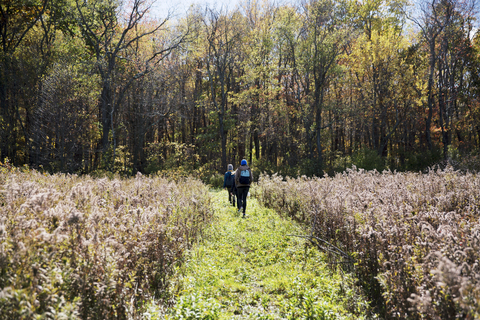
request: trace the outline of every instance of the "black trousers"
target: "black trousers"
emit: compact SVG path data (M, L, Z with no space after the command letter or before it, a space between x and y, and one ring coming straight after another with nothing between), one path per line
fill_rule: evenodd
M237 197L238 195L237 201L237 205L238 209L243 208L243 212L244 214L246 210L247 202L246 201L249 190L250 187L237 187Z
M235 206L235 203L237 195L236 192L237 192L235 187L233 186L231 187L227 187L228 197L229 203Z

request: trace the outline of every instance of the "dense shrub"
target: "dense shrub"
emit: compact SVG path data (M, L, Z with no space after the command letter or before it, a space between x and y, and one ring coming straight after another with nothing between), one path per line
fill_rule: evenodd
M0 319L31 319L37 317L49 319L118 319L137 318L145 301L153 297L165 303L170 299L167 289L169 281L176 265L181 262L182 254L202 231L203 226L212 218L212 212L207 188L199 180L188 178L178 179L174 182L160 177L147 177L140 174L130 179L95 179L88 176L65 175L61 174L47 175L34 171L22 172L11 168L0 171L0 289Z
M285 179L279 176L262 176L253 192L264 204L305 223L311 230L312 241L328 252L330 261L354 268L360 284L370 298L376 312L388 319L427 319L480 318L480 176L470 173L461 173L450 168L443 170L431 170L427 173L401 173L366 171L353 169L333 177Z
M352 157L352 161L355 166L369 170L377 169L378 170L383 170L385 167L385 159L380 156L376 150L368 149L361 149L353 153Z

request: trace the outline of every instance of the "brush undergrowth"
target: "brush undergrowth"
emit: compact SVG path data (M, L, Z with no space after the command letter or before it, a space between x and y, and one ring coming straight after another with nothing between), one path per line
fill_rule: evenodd
M0 167L0 319L135 319L141 317L146 301L155 298L167 305L172 298L167 289L175 269L183 261L183 254L212 218L210 198L207 187L199 181L191 178L184 178L173 181L158 177L146 177L139 174L134 178L95 179L88 176L81 176L60 174L48 175L34 171Z
M351 275L334 272L326 266L324 255L308 244L302 238L291 236L303 234L303 227L289 219L282 218L273 211L259 206L255 199L248 199L247 219L242 219L235 209L227 203L227 195L225 191L215 191L212 196L215 213L215 220L205 232L205 237L188 252L186 263L178 269L178 280L171 290L177 294L175 307L162 313L155 305L150 306L148 317L155 319L321 319L362 319L367 308L364 301L355 291Z
M460 172L449 168L442 170L431 170L427 173L400 173L368 171L353 169L333 177L285 179L279 176L262 176L253 192L262 204L303 223L312 233L311 241L327 253L329 262L340 261L353 268L359 284L364 290L378 314L386 319L480 319L480 178L477 174Z

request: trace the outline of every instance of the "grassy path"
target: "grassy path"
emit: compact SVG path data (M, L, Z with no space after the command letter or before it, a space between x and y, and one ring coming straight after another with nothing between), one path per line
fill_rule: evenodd
M351 279L329 270L322 261L322 255L316 250L305 247L304 240L286 235L304 233L296 223L280 217L274 212L259 206L256 200L248 197L247 219L242 219L235 209L227 203L227 191L211 191L217 221L207 230L207 236L189 252L187 261L179 272L179 294L176 307L168 314L167 319L342 319L363 318L359 313L362 303L353 298Z

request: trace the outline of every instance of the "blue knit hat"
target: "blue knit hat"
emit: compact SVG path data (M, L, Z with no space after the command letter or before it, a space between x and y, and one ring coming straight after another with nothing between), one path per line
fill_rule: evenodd
M247 160L243 159L242 161L241 159L241 165L244 166L242 165L247 165Z

